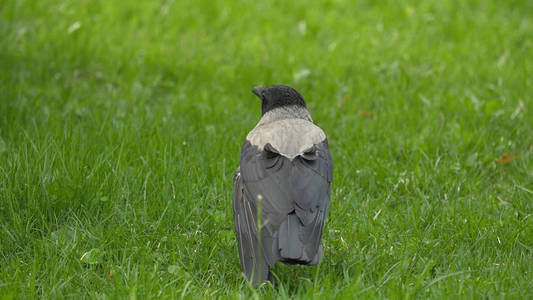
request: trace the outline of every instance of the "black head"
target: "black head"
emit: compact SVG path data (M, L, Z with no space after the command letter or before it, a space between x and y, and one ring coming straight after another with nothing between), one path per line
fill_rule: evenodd
M269 86L259 86L252 89L252 92L260 98L262 102L262 115L269 111L275 108L279 107L295 105L296 106L300 106L306 109L306 104L301 95L294 89L288 86L284 85L273 85Z

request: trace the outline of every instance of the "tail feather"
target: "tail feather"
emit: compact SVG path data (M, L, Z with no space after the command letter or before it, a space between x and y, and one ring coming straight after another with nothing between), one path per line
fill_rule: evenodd
M322 257L322 249L320 245L320 234L315 233L316 227L322 227L315 224L309 224L308 226L304 226L295 212L289 214L285 220L281 224L279 230L274 236L276 240L274 244L277 249L275 250L279 251L280 261L287 264L294 264L315 265L319 263Z
M279 245L280 255L283 260L299 260L302 256L304 246L300 239L299 234L302 227L300 221L295 213L291 213L281 225L279 231L278 240L279 238Z

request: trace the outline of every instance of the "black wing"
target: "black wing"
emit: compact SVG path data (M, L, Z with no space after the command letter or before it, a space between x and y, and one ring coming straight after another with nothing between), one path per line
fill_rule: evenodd
M261 279L254 277L254 281L264 279L269 275L268 268L278 261L291 264L317 264L321 257L320 237L328 211L333 166L326 138L324 141L309 148L292 160L282 155L270 144L266 144L262 150L246 141L242 147L240 172L235 175L233 204L235 227L237 235L242 268L248 278L252 278L255 266L261 266ZM261 238L257 238L257 212L259 195L261 199L261 217L262 221Z
M255 284L259 283L267 279L269 275L268 265L260 250L257 235L257 210L255 202L246 201L244 197L244 189L239 168L234 175L234 191L232 204L234 216L234 224L238 242L239 249L240 263L243 271L249 280L253 278ZM254 266L261 266L261 270L256 270Z

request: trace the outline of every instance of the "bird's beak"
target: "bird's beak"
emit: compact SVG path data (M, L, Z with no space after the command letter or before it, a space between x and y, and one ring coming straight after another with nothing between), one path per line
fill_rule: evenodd
M262 99L262 96L261 95L264 88L263 86L257 86L252 89L252 92L261 99Z

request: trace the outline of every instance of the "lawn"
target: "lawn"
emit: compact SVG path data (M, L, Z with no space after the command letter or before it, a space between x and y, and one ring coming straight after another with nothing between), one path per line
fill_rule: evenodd
M533 298L533 1L526 1L272 1L208 1L0 0L0 298L212 298L439 298ZM276 266L277 286L250 287L240 272L231 206L233 171L238 167L241 143L260 117L260 103L251 92L253 86L276 83L290 84L303 94L314 120L327 133L335 166L330 212L323 238L325 258L319 267Z

